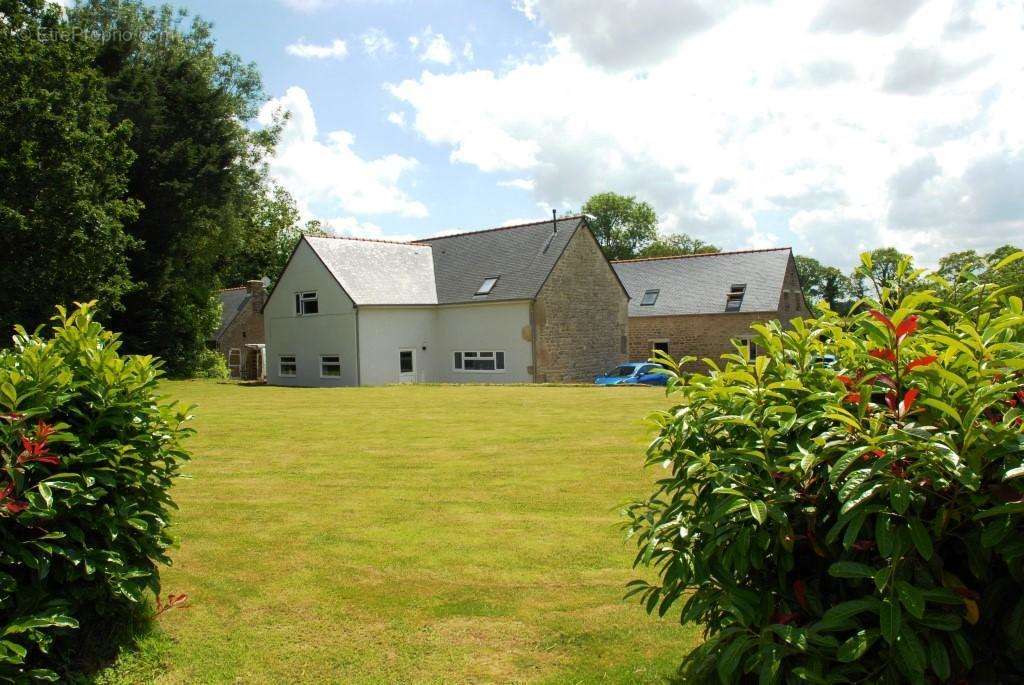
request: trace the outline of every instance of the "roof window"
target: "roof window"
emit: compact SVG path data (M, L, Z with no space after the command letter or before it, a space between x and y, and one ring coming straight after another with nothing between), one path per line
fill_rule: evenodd
M660 291L657 289L650 289L645 291L641 300L640 305L643 306L652 306L656 303Z
M735 312L740 311L741 306L745 292L746 284L732 284L729 292L727 295L727 300L725 310L727 312Z
M475 294L476 295L489 295L499 278L498 276L494 276L485 278Z

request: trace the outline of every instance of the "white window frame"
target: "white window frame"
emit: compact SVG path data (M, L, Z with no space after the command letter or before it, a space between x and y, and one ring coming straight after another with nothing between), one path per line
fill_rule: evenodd
M324 355L320 355L320 378L325 379L340 379L342 372L342 360L340 354L328 354ZM337 366L338 372L337 374L324 374L325 365L333 366ZM337 358L337 362L328 362L324 360Z
M228 352L227 361L229 369L234 368L240 369L241 365L241 348L230 348ZM236 360L232 363L232 357L234 355L236 356Z
M297 359L297 355L279 355L278 360L279 361L278 372L279 377L288 378L296 377L298 368ZM291 359L290 365L294 366L295 370L291 373L284 373L283 368L285 363L285 359Z
M295 293L295 312L296 316L315 316L319 314L318 291L300 291ZM305 303L312 302L316 303L317 311L309 313L305 311Z
M478 350L453 350L451 354L453 372L458 373L507 373L506 359L507 353L503 350ZM474 355L471 359L494 359L496 368L492 370L482 369L465 369L465 363L467 358L467 354ZM459 354L462 367L461 369L456 365L455 358L455 354ZM502 368L497 368L499 353L501 357ZM490 357L480 355L491 355Z
M480 286L474 296L482 296L490 294L500 278L500 276L489 276L484 278Z

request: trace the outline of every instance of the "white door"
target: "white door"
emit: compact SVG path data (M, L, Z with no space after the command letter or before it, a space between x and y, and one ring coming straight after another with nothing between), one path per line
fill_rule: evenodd
M399 351L399 383L412 383L417 381L416 362L416 353L415 349L403 349Z

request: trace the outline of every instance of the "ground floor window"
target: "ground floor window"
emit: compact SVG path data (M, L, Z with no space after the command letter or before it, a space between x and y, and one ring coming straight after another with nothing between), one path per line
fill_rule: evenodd
M458 351L453 353L453 370L458 371L466 371L499 372L505 370L505 353L501 351Z
M297 366L296 357L293 355L281 355L279 358L279 375L282 377L294 377L297 373Z
M746 338L741 338L740 341L741 345L747 347L749 352L749 358L753 359L757 357L757 347L754 341Z
M339 355L324 355L320 356L321 368L320 374L322 378L337 378L341 376L341 361Z
M651 348L653 352L661 351L667 354L669 353L669 340L651 340Z
M413 350L400 350L400 373L410 373L414 372Z
M238 348L231 348L228 353L228 366L232 376L236 376L239 375L241 364L241 350Z

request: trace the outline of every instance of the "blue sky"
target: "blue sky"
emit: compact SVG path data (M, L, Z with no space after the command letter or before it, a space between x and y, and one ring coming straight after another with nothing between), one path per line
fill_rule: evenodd
M218 45L258 64L270 99L259 121L284 108L293 115L271 170L299 201L306 216L324 220L338 233L399 239L527 220L578 207L592 193L609 190L637 195L655 205L663 232L687 232L731 250L791 244L797 251L848 268L859 250L893 244L929 263L955 248L990 249L1024 235L1024 21L1021 3L1002 0L692 0L595 3L584 0L506 0L438 3L368 0L265 0L258 2L189 0L184 6L214 23Z

